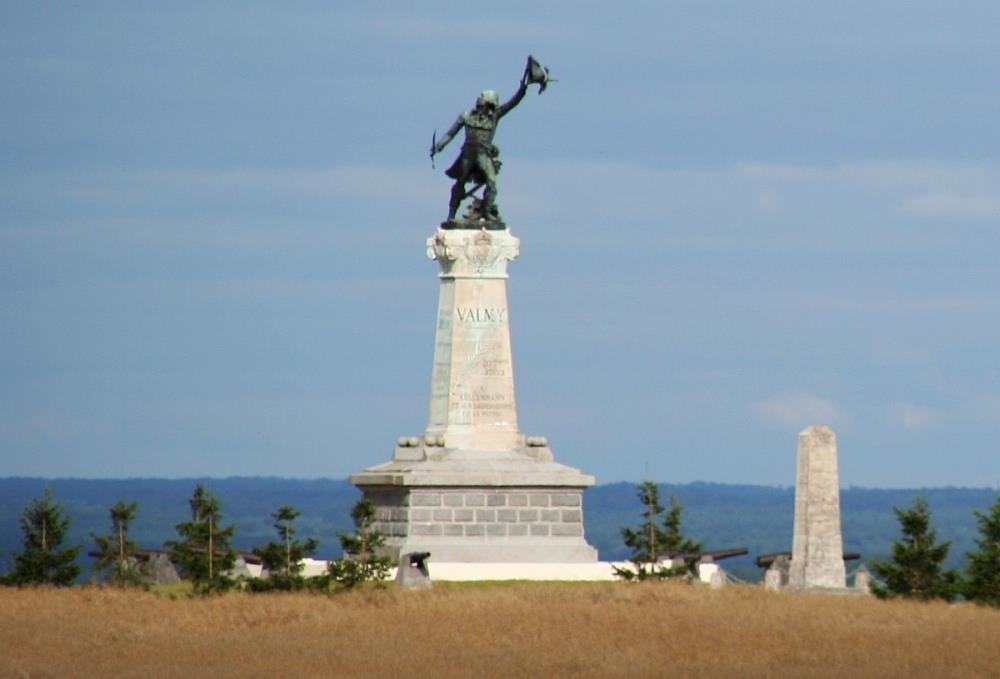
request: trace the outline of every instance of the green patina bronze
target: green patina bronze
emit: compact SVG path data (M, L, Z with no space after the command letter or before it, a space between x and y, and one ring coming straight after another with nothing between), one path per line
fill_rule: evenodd
M501 105L498 93L492 90L485 90L478 97L474 108L461 114L440 140L434 137L430 151L431 159L445 148L460 130L465 129L465 139L460 154L445 174L456 181L451 190L447 221L441 225L445 228L458 228L472 223L487 228L504 228L496 203L496 176L500 169L499 150L493 142L499 120L519 104L525 95L530 84L539 84L539 93L544 91L551 80L547 69L529 55L518 89L511 98ZM461 222L456 222L456 214L463 200L470 196L474 198ZM474 195L480 187L484 188L482 198ZM474 186L465 190L470 181Z

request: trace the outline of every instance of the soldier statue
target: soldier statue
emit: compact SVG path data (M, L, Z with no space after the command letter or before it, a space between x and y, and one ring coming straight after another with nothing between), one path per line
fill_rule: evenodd
M492 90L485 90L478 97L474 109L463 112L440 140L433 139L430 151L431 159L445 148L461 129L465 127L465 140L458 158L444 173L455 181L451 191L447 221L441 226L448 228L456 228L455 216L462 201L471 196L481 187L485 187L481 199L477 197L467 210L466 219L477 221L487 228L504 228L496 204L496 175L500 169L499 150L493 143L498 121L519 104L525 95L529 84L539 84L539 94L544 91L550 81L548 70L541 65L530 55L517 91L508 101L500 105L498 94ZM466 184L473 182L473 187L466 192Z

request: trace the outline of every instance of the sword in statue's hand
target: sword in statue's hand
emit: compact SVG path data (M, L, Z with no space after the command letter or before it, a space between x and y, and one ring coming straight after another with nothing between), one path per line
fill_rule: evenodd
M432 164L432 169L436 169L434 162L434 157L436 153L436 129L432 135L432 143L430 151L430 156Z

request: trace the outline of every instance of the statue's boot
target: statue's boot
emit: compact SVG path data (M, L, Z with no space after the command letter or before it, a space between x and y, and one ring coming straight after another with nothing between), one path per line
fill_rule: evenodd
M483 198L481 206L481 216L488 219L498 218L499 213L495 203L496 195L496 190L495 186L487 186L483 194Z
M451 193L449 205L448 221L454 221L459 207L464 194L464 187L457 183L453 187Z

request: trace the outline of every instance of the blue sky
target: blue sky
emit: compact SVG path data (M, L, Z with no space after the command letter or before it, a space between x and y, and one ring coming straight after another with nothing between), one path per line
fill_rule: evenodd
M512 93L529 52L560 78L542 97L532 93L501 125L500 208L523 248L508 282L520 422L527 434L548 436L558 459L609 482L650 476L665 482L794 483L796 434L809 424L829 424L839 435L842 484L868 486L1000 484L1000 235L1000 52L998 3L846 2L823 4L785 2L505 3L484 7L461 3L2 3L0 13L0 475L107 477L271 475L341 477L388 459L397 436L419 434L426 425L438 281L423 244L446 212L452 145L431 170L426 149L483 88Z

